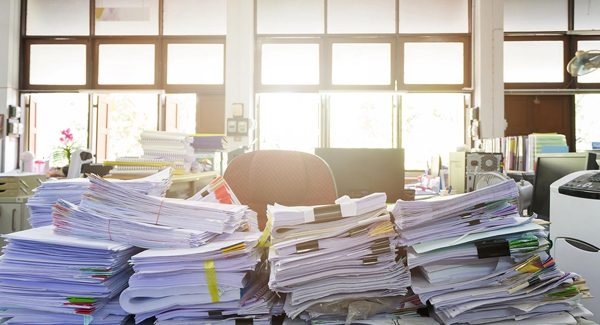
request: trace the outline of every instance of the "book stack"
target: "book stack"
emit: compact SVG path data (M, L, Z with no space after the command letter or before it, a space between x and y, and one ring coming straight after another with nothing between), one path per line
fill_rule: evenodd
M288 317L317 321L316 308L323 304L350 300L357 301L373 301L385 297L405 296L411 279L402 259L398 253L398 236L386 207L386 193L375 193L359 199L339 198L334 205L303 207L268 206L268 215L271 225L271 245L269 253L269 260L271 267L269 286L274 291L287 294L284 309ZM341 308L334 312L322 316L328 320L345 321L348 314L347 303L345 308Z
M82 194L88 190L90 183L88 179L80 178L74 179L67 179L43 182L38 188L34 190L34 195L30 197L27 203L29 211L29 221L32 227L38 227L47 226L52 224L52 208L59 199L72 204L78 205L81 200ZM124 181L118 180L111 180L111 181L131 190L142 194L160 197L164 196L171 183L171 169L165 169L160 172L142 179Z
M193 139L193 146L196 151L210 151L223 150L227 144L226 138L224 134L194 134Z
M133 272L127 261L140 250L131 246L108 241L81 239L53 234L51 227L47 226L4 235L9 242L3 250L4 254L0 262L0 318L10 318L6 324L54 324L58 325L103 324L120 324L129 316L118 304L118 296L127 285L128 279Z
M269 292L266 286L266 281L255 281L266 273L257 268L262 251L257 247L260 232L237 233L237 238L212 242L197 248L173 250L147 250L134 256L131 260L135 271L129 282L129 286L120 297L121 306L128 312L135 315L136 323L152 317L156 317L156 324L203 324L222 320L249 319L268 320L277 297Z
M433 314L442 324L478 324L526 319L539 324L563 324L576 323L576 318L591 315L580 303L580 299L589 295L585 282L578 274L560 271L548 252L550 244L544 227L533 222L533 218L519 216L517 209L518 188L514 181L510 180L470 193L428 201L397 201L393 211L401 236L400 243L407 245L408 266L412 274L412 289L423 301L433 305Z

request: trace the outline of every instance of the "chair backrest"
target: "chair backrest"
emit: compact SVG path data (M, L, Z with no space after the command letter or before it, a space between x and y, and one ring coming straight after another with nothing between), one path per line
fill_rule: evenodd
M246 204L258 214L259 227L263 229L266 222L266 205L276 203L289 206L308 205L333 204L337 196L336 185L331 171L327 163L317 156L303 152L279 150L262 150L244 154L233 159L228 166L224 174L225 179L242 204Z

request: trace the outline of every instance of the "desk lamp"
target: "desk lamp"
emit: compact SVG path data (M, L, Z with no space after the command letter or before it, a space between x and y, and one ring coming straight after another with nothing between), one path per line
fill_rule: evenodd
M600 67L600 50L592 50L588 51L577 51L574 57L570 61L567 65L567 70L571 75L575 77L580 76L591 73Z

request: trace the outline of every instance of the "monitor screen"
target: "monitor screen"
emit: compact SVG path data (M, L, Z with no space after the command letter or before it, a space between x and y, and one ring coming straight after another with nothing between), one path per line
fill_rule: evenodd
M585 153L566 153L564 154L543 154L538 157L536 167L534 188L531 211L538 215L538 218L548 221L550 212L549 210L550 204L550 185L554 182L563 177L577 171L598 169L595 154Z
M338 192L338 196L347 195L353 198L360 197L376 192L385 192L387 195L387 202L395 202L400 198L404 188L404 164L403 149L374 149L352 148L315 148L315 154L327 162L333 172Z

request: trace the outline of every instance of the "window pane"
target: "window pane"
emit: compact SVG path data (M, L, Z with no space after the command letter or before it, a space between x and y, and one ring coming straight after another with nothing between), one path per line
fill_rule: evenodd
M433 156L439 154L444 164L448 166L449 152L456 151L457 147L464 144L464 94L407 94L402 96L402 146L405 150L405 169L424 170ZM432 132L438 132L444 136L432 136Z
M31 44L30 51L29 83L32 85L86 85L86 44Z
M319 34L324 33L324 0L257 0L257 34Z
M155 70L155 44L101 44L99 47L99 55L98 84L109 85L121 85L130 84L149 85L154 84Z
M158 0L96 0L95 15L95 35L158 35L158 14L159 16Z
M576 127L576 151L592 150L592 142L600 142L600 129L598 126L598 122L600 119L600 94L585 94L581 95L575 95L576 107L576 119L575 123Z
M600 71L596 70L596 71L576 78L579 83L600 83ZM591 50L600 50L600 41L578 41L578 50L588 51Z
M194 93L190 94L167 94L167 102L176 103L177 111L174 115L173 112L167 112L166 131L173 131L191 134L196 133L196 121L197 95ZM172 118L177 121L169 121Z
M393 95L371 94L333 94L330 98L330 146L341 148L393 148L393 142L394 118L393 109Z
M504 30L508 32L533 31L566 31L568 28L568 0L504 0Z
M166 0L164 3L164 22L163 31L164 35L226 35L226 0Z
M464 51L462 43L452 42L432 42L430 43L424 42L418 43L405 43L404 48L404 84L464 84Z
M525 82L563 82L565 66L563 55L563 43L560 41L504 41L504 82L522 83Z
M315 148L319 147L320 141L319 111L320 99L319 95L315 94L261 94L259 97L259 133L260 149L282 149L303 151L313 153Z
M600 0L574 0L575 5L574 12L574 30L596 30L600 29Z
M168 84L224 84L224 44L168 44L167 81Z
M262 46L261 75L262 84L267 85L315 85L319 84L319 44L265 44Z
M109 107L109 119L108 123L109 129L109 134L107 160L113 160L118 157L131 156L139 156L143 154L142 148L139 142L139 136L143 130L157 130L158 118L158 95L149 93L114 93L106 96L106 101Z
M37 103L36 134L36 159L50 160L51 166L56 167L61 167L68 164L66 157L60 153L59 147L60 145L61 131L70 128L73 135L74 147L79 148L88 148L88 115L89 107L87 94L71 93L48 93L46 94L31 94L32 101Z
M469 13L468 0L421 0L417 1L411 0L400 0L399 9L399 29L400 33L469 33Z
M27 35L64 36L89 35L89 13L90 7L89 0L27 0L27 7L26 30Z
M342 0L328 0L327 5L327 33L338 34L344 34L355 33L359 34L366 33L395 33L395 0L356 0L352 1Z
M391 44L387 43L338 43L332 45L332 83L338 85L389 85L391 76Z

